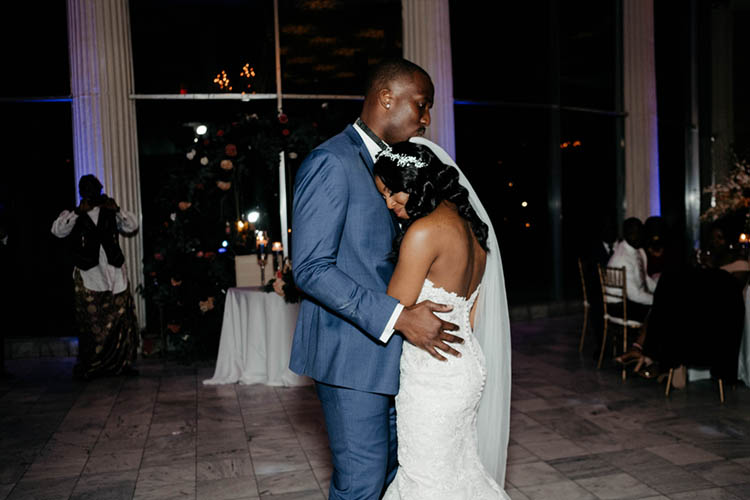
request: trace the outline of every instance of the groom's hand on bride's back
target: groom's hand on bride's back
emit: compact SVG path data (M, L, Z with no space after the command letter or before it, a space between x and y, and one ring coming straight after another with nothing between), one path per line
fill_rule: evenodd
M395 325L395 329L401 332L406 339L414 345L423 349L438 360L447 360L439 351L458 357L462 357L460 353L446 343L463 343L463 339L459 337L446 332L457 330L458 326L437 317L433 312L447 312L451 310L451 306L435 303L429 300L404 308Z

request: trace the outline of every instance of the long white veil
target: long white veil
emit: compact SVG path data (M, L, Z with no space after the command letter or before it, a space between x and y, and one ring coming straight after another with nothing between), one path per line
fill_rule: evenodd
M438 145L421 137L413 137L410 141L428 146L443 163L454 166L458 170L460 182L469 192L469 200L477 214L489 226L487 261L479 295L479 302L475 320L474 333L481 345L486 359L487 379L478 413L477 422L480 458L487 471L493 476L501 488L504 488L510 416L511 372L511 356L510 325L502 265L498 241L490 219L471 185L453 159Z

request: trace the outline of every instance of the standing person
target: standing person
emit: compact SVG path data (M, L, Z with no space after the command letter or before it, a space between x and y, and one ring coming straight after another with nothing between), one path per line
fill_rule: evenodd
M459 349L463 356L442 363L408 342L404 342L400 365L400 389L396 399L399 468L395 479L388 488L383 500L442 500L509 499L493 476L503 481L508 432L510 400L510 335L498 243L485 212L486 223L478 215L481 205L475 195L467 190L457 168L442 162L428 145L403 142L380 154L375 165L376 184L388 206L403 222L406 232L394 240L398 261L387 292L407 305L424 299L453 305L452 311L441 316L460 325L457 332L465 341ZM479 416L480 401L490 411ZM482 401L485 391L492 401Z
M71 238L74 266L74 280L76 319L79 336L78 361L73 371L74 378L87 380L104 375L138 375L137 371L132 366L136 359L138 340L138 329L133 298L129 289L123 254L118 241L118 233L128 234L137 230L138 223L134 215L118 207L115 200L102 193L103 186L94 175L83 175L79 181L80 205L73 211L64 210L53 223L51 231L57 238Z
M388 145L423 134L429 123L434 91L430 77L422 68L404 59L384 61L376 67L368 80L362 112L356 123L312 151L300 167L295 180L293 223L293 271L296 284L309 298L302 301L293 341L290 364L291 371L313 378L324 413L334 465L329 495L330 500L347 499L378 499L396 472L396 423L393 397L398 391L402 337L392 333L397 329L412 343L439 359L459 353L445 342L460 343L461 339L443 331L455 330L457 326L437 318L432 311L446 312L451 308L428 301L406 307L385 293L395 265L388 259L397 227L373 181L374 156Z

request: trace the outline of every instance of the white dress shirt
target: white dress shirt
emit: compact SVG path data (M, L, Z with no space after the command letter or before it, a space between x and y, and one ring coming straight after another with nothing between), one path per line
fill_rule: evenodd
M383 343L387 343L390 339L394 332L394 326L404 307L403 304L398 303L394 310L385 328L379 338ZM352 126L361 137L374 163L377 155L381 150L381 149L356 123Z
M614 253L608 263L608 267L615 267L620 268L625 267L626 271L626 289L628 299L634 302L647 305L651 305L653 301L653 292L656 287L656 281L649 276L647 272L647 258L644 250L634 248L624 240L615 245ZM606 296L607 302L614 303L623 301L614 297ZM609 289L609 291L615 294L617 290Z
M88 270L79 270L82 278L84 287L89 290L99 292L110 291L114 294L120 293L127 288L127 276L125 263L119 269L108 263L105 250L100 245L99 254L99 264ZM73 211L64 210L53 223L51 233L60 238L65 238L71 233L79 216ZM117 230L123 233L132 233L138 228L138 222L133 214L121 209L116 215ZM90 217L94 224L97 224L100 208L97 206L88 211L86 216Z

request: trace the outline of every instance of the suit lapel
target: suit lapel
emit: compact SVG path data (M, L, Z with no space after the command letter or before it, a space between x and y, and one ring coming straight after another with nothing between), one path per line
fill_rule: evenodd
M359 134L354 128L353 126L349 125L346 130L346 132L357 148L360 158L368 170L369 173L372 177L374 174L374 164L371 156L367 148ZM391 220L394 231L397 235L400 231L400 225L396 216L389 210Z
M360 149L359 154L368 169L372 175L374 170L374 165L370 154L366 147L363 144Z
M345 131L346 135L348 136L370 174L371 176L373 173L374 165L370 154L362 138L352 125L348 125Z

